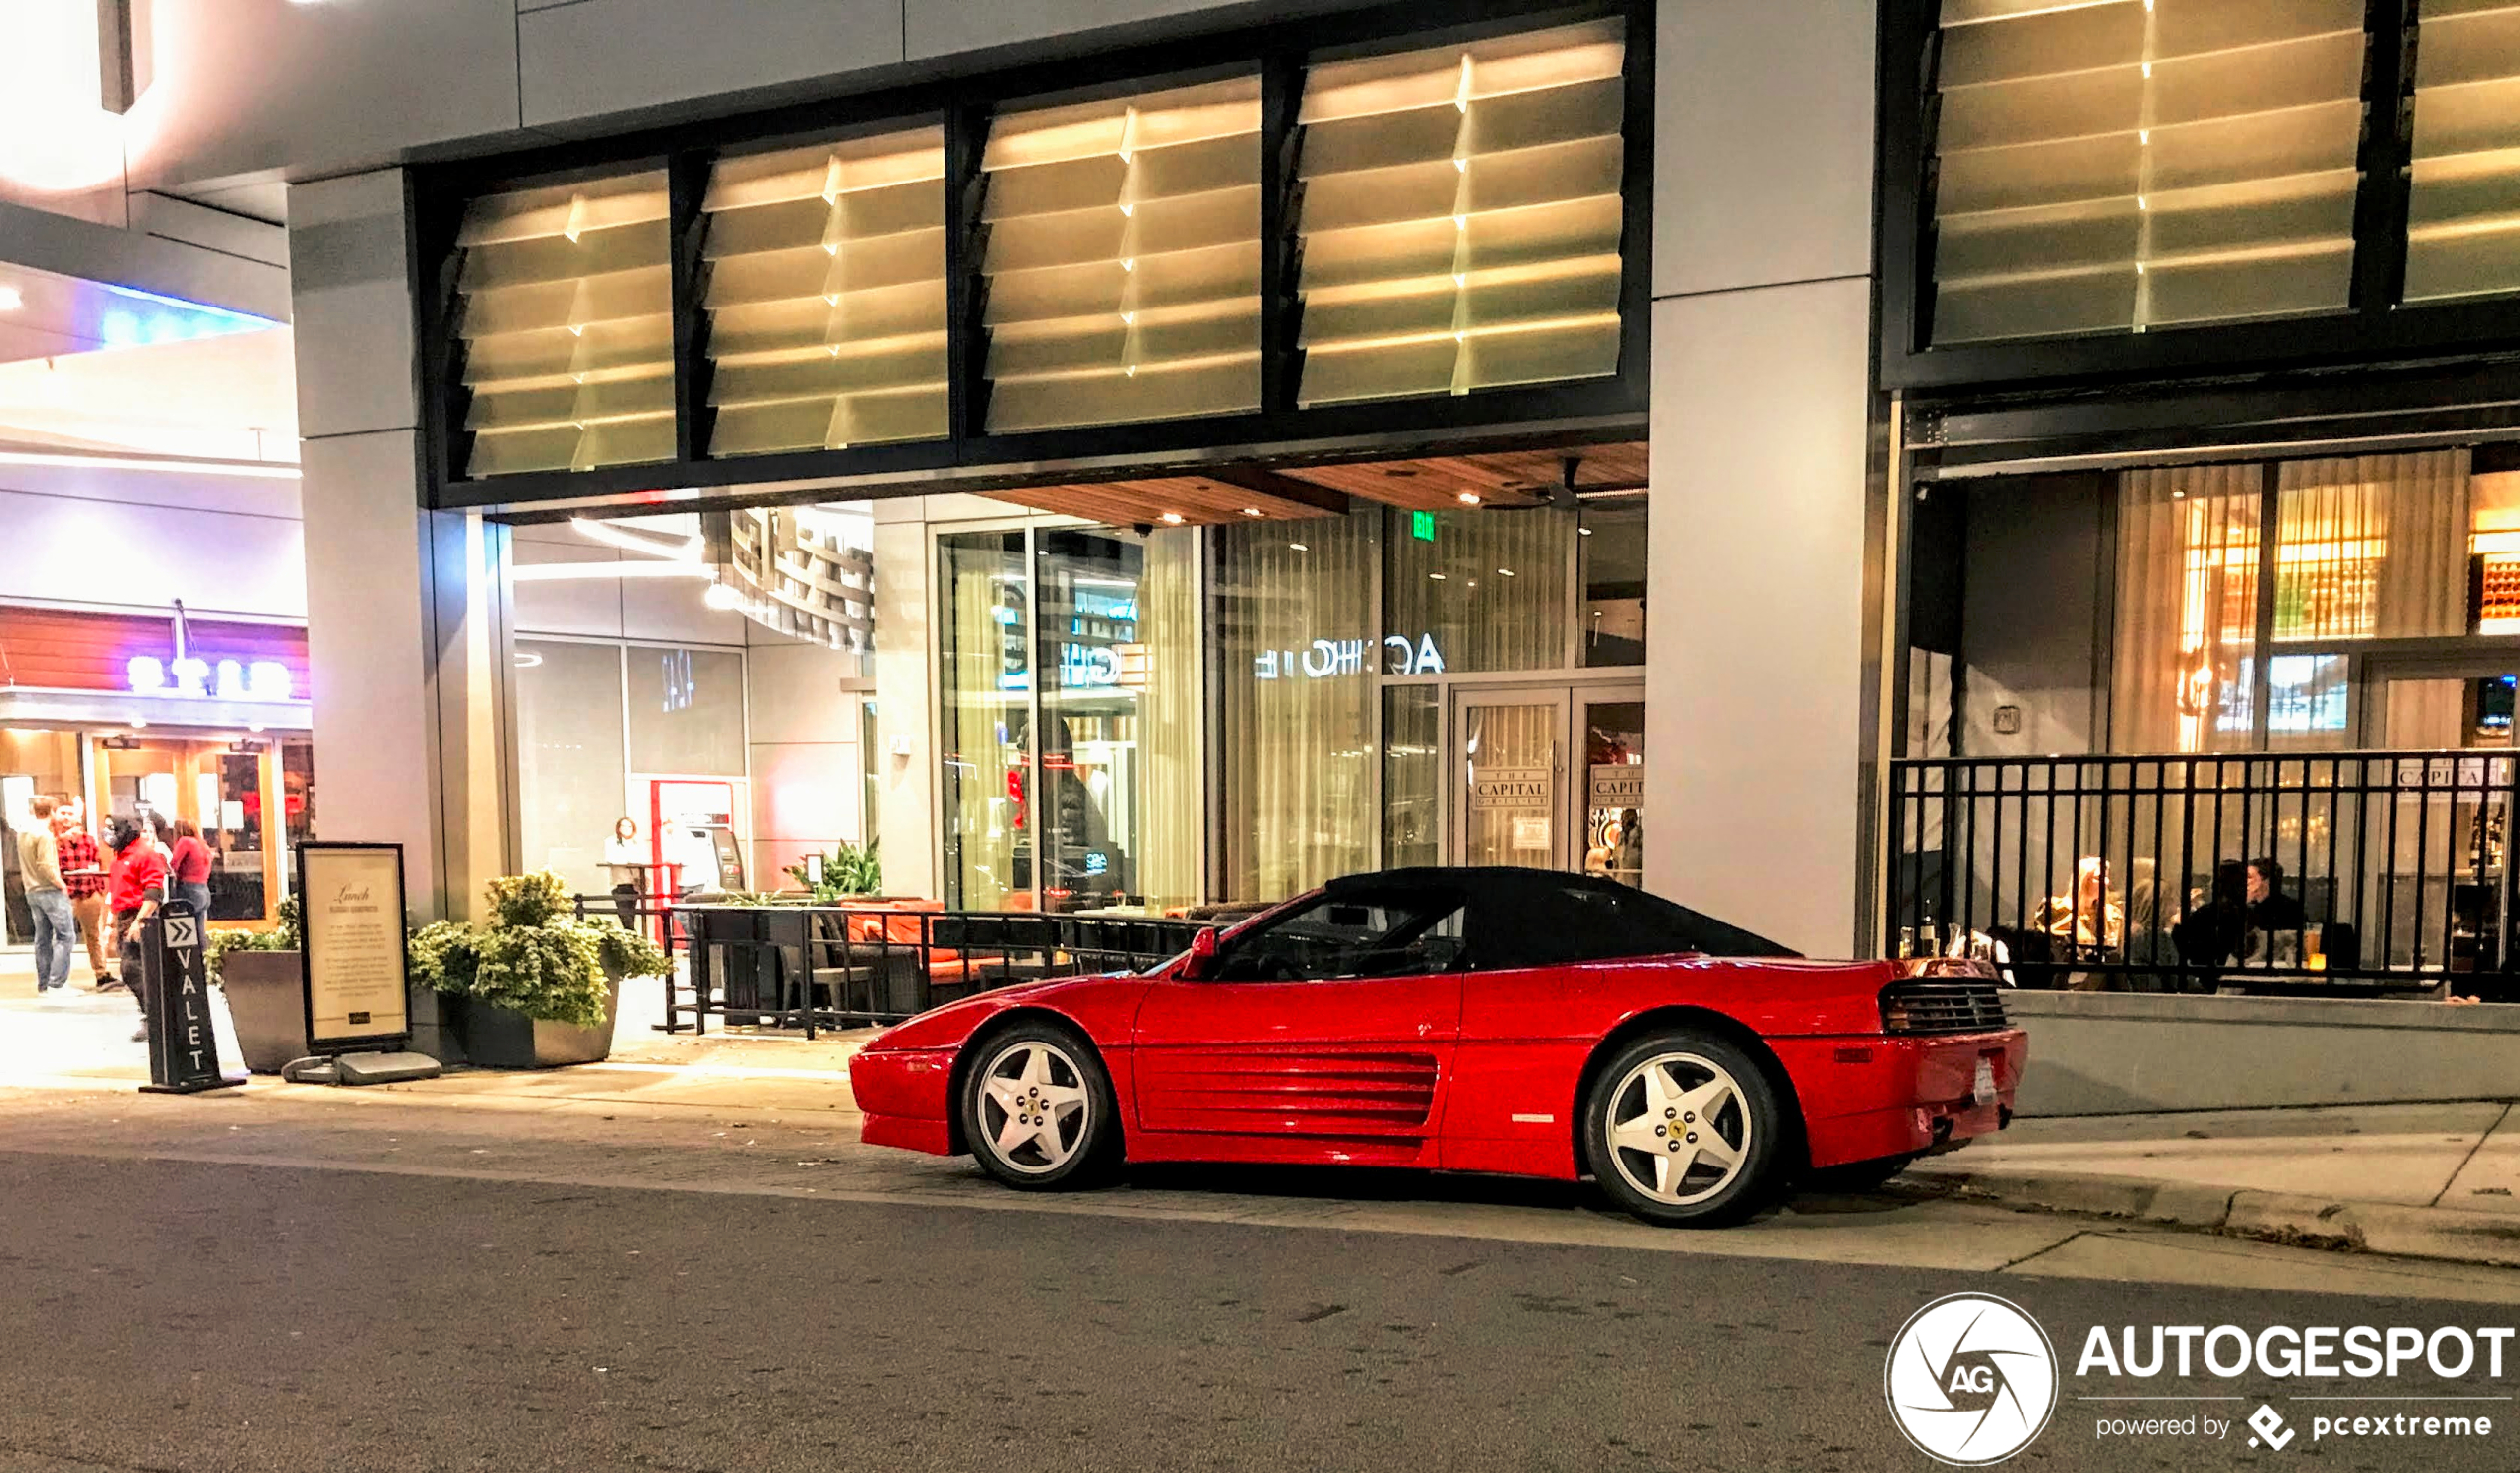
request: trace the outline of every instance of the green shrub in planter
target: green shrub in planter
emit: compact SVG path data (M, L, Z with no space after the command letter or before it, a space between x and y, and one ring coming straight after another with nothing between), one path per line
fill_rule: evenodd
M834 852L823 855L822 880L819 885L810 879L810 867L802 862L788 867L785 873L813 889L815 902L828 904L850 897L873 895L881 892L883 881L877 840L861 846L842 841Z
M222 961L236 952L294 952L302 949L303 937L299 901L293 896L283 900L278 908L276 928L256 931L238 930L215 930L211 932L205 959L206 976L213 984L222 981Z
M622 928L614 919L574 916L567 885L558 875L547 871L493 880L486 889L492 918L485 923L437 921L412 935L408 952L413 975L439 991L533 1020L592 1028L606 1024L614 977L669 976L672 965L662 949L646 937Z

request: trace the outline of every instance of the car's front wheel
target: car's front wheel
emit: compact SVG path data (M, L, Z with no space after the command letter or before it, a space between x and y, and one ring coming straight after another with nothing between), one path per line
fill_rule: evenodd
M1083 1186L1100 1178L1119 1154L1120 1133L1115 1096L1106 1072L1088 1042L1071 1030L1053 1023L1024 1022L980 1041L977 1060L964 1076L959 1102L964 1136L982 1166L1002 1182L1024 1190Z
M1728 1039L1694 1030L1674 1030L1645 1037L1625 1046L1600 1070L1584 1107L1586 1156L1600 1186L1619 1205L1642 1220L1661 1225L1721 1226L1745 1220L1772 1200L1789 1133L1775 1089L1755 1059Z

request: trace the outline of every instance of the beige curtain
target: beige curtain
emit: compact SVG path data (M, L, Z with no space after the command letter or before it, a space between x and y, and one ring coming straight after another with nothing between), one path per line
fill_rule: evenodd
M2470 508L2468 451L2457 449L2403 455L2351 457L2286 463L2279 468L2283 572L2276 633L2279 641L2449 636L2466 632ZM2464 691L2463 681L2392 681L2383 722L2368 736L2393 747L2454 747L2460 744Z
M1432 539L1417 536L1412 512L1393 510L1386 538L1388 573L1384 633L1417 641L1430 637L1447 671L1454 673L1557 669L1569 664L1568 584L1577 531L1574 511L1553 506L1523 510L1470 510L1433 513Z
M1197 565L1198 531L1183 528L1154 532L1145 539L1144 568L1140 584L1138 635L1145 648L1145 686L1139 697L1139 758L1144 774L1144 801L1136 837L1137 885L1154 909L1191 905L1200 897L1199 836L1205 825L1199 735L1200 683Z
M1026 770L1030 694L1020 680L1029 668L1022 533L957 534L938 540L947 607L942 650L941 761L945 844L945 900L965 909L1004 909L1012 893L1029 900L1029 886L1016 885L1014 859L1024 817L1008 784L1008 775ZM1013 610L1017 622L1004 622L1000 610Z
M2246 720L2226 731L2225 710L2246 711L2253 656L2262 470L2253 464L2134 470L2120 475L2118 579L2112 659L2111 748L2117 752L2144 753L2225 750L2247 746L2251 735Z
M1281 899L1338 874L1369 867L1374 825L1370 705L1374 672L1387 653L1370 620L1382 508L1370 507L1341 518L1238 525L1218 530L1214 575L1223 795L1223 901Z

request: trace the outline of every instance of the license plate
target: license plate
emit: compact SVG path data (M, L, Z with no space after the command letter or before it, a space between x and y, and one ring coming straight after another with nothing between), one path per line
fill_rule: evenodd
M1972 1088L1972 1103L1983 1105L1997 1099L1997 1085L1991 1059L1981 1057L1977 1062Z

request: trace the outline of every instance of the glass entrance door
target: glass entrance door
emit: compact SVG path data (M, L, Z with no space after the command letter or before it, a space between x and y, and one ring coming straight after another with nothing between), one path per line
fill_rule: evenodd
M1569 867L1568 801L1569 696L1566 688L1493 690L1470 687L1454 691L1459 758L1454 826L1456 862L1465 865L1510 865L1563 869Z
M1514 865L1579 871L1641 886L1645 735L1643 691L1637 684L1575 682L1540 686L1457 684L1451 688L1447 738L1449 863L1469 865ZM1418 732L1414 740L1423 748L1431 732ZM1411 862L1395 852L1392 863Z
M2372 658L2364 680L2371 696L2365 743L2395 750L2428 750L2513 747L2515 689L2520 689L2520 660L2507 656Z

